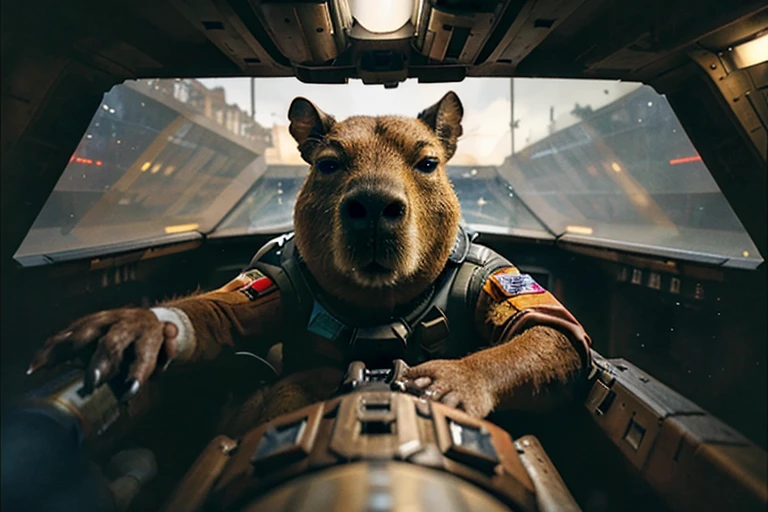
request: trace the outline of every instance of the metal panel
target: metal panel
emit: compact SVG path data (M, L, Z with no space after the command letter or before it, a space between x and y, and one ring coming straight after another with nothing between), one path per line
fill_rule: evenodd
M714 417L693 403L622 359L606 360L593 350L594 372L592 389L585 404L597 424L638 472L670 506L674 510L764 510L768 504L768 483L766 477L768 454L725 423Z
M347 16L341 2L261 2L259 8L271 36L281 52L293 62L305 64L327 62L337 57L346 47L346 31L348 27Z
M486 2L485 11L472 11L468 9L459 10L423 5L418 22L416 41L416 48L424 55L434 61L472 64L490 35L492 29L497 21L502 2Z

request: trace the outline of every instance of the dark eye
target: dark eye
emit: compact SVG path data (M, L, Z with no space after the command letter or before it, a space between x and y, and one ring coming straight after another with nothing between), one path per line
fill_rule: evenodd
M340 162L333 158L325 158L320 160L315 163L315 168L321 172L325 174L329 174L334 172L338 170L341 166Z
M420 171L426 173L430 173L436 169L439 162L437 158L431 157L426 157L421 160L416 164L415 168Z

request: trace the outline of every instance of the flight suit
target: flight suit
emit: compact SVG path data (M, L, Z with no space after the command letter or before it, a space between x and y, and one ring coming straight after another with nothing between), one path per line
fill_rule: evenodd
M402 358L411 366L433 359L456 359L501 342L513 340L514 336L535 325L550 326L563 333L581 356L583 368L588 368L590 339L574 316L550 293L504 258L488 248L473 242L473 238L463 227L458 234L445 269L429 288L409 304L399 308L388 322L372 325L362 324L345 314L343 303L326 295L306 268L290 234L277 238L258 251L248 267L234 280L214 292L167 304L186 313L196 338L196 345L188 359L212 359L225 345L245 347L263 358L271 345L282 343L281 381L272 388L270 401L276 404L269 413L262 409L266 420L312 402L329 398L338 384L349 361L362 359L370 367L390 366L392 359Z

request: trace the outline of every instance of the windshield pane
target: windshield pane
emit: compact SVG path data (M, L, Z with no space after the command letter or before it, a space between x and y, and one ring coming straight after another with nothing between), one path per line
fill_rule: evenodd
M519 126L525 138L514 146L520 149L507 159L499 170L528 205L554 234L599 245L618 246L653 253L663 249L684 258L693 256L713 262L755 268L762 258L682 128L666 99L647 86L605 82L516 80L515 105L521 105ZM537 98L551 98L551 104L539 102ZM559 92L561 105L553 106Z
M244 199L222 223L216 234L223 237L229 234L278 231L291 228L295 198L308 171L288 130L287 110L293 98L303 95L340 120L353 115L400 115L413 117L452 90L458 94L464 106L463 135L457 151L449 164L448 172L461 203L464 222L472 229L544 238L554 238L520 200L499 172L499 167L511 151L510 79L468 79L460 83L423 84L410 80L393 89L367 86L358 81L342 86L304 84L292 79L258 80L255 85L254 104L257 123L272 127L273 146L266 150L267 170ZM240 82L237 88L228 88L243 106L251 100L248 82ZM212 88L229 84L229 80L210 79L200 81Z
M16 255L20 259L133 241L178 233L211 230L242 196L264 169L264 152L270 133L252 121L251 116L235 105L227 105L224 90L210 90L193 80L144 80L129 82L115 87L105 95L87 130L54 189Z
M462 207L462 222L477 231L503 233L540 238L554 238L534 216L515 194L512 188L499 173L497 166L449 166L447 170ZM292 229L293 210L296 198L308 172L308 165L283 165L275 164L269 166L245 198L224 221L216 231L217 236L247 233L288 231Z
M453 89L464 104L463 135L447 170L462 204L464 220L472 229L537 237L562 237L585 243L701 260L752 267L763 261L678 122L665 98L641 84L604 81L538 79L467 79L460 83L420 84L411 80L394 89L366 86L357 80L345 85L311 85L292 78L148 80L129 82L110 90L16 257L27 262L68 251L147 239L185 232L211 233L216 236L290 230L295 197L309 171L288 131L287 110L292 98L303 95L340 120L352 115L391 114L413 116Z

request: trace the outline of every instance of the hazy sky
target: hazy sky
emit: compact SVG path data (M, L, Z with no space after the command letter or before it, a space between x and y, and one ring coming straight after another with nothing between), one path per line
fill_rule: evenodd
M465 114L463 123L464 133L456 157L470 155L480 163L497 163L511 152L510 120L510 80L499 78L472 78L456 83L420 84L415 80L407 81L395 89L386 89L382 86L364 85L360 80L351 80L347 85L305 84L294 78L258 78L255 82L256 121L265 126L288 125L287 111L291 101L297 96L305 96L322 109L340 120L353 115L374 115L391 114L413 116L436 102L449 90L455 91L463 103ZM605 81L535 79L515 79L515 116L520 122L515 134L516 151L546 136L550 118L550 107L554 107L559 129L573 122L570 112L577 102L583 106L588 104L596 109L637 88L637 84ZM225 87L227 103L235 103L248 113L251 107L250 78L231 78L200 80L208 87Z

